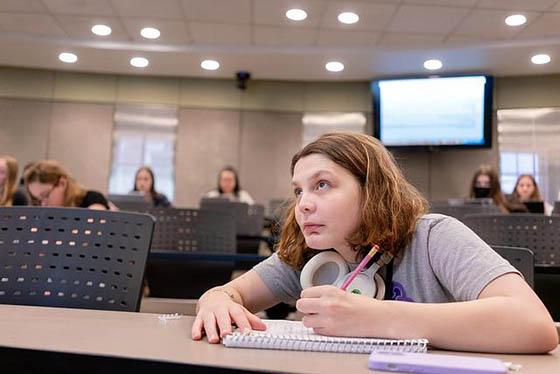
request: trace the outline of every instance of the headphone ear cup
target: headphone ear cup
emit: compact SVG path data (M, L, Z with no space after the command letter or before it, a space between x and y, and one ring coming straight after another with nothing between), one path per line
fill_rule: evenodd
M373 281L375 286L375 291L374 298L380 300L384 300L384 298L386 287L385 283L382 277L377 273L375 273Z
M344 259L338 253L331 251L326 251L316 255L308 261L302 270L300 277L300 282L302 289L322 285L328 285L335 284L345 277L348 272L348 267Z

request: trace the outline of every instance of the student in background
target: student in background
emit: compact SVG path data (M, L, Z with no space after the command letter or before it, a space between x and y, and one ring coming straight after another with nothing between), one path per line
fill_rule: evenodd
M146 200L152 203L154 207L171 207L171 204L168 199L164 194L160 193L155 190L155 177L153 172L151 168L147 166L143 166L136 171L134 187L133 191L138 191L143 192Z
M0 206L10 206L27 205L27 201L26 196L17 190L18 161L14 158L6 155L7 156L0 156Z
M254 313L282 301L296 303L297 309L304 315L303 324L321 335L391 338L428 338L432 346L443 349L488 352L529 353L545 353L558 347L558 337L552 318L540 300L522 278L519 272L458 220L443 215L427 214L427 203L420 193L405 179L390 153L374 137L353 133L335 133L324 135L306 146L292 158L291 169L294 198L286 216L278 251L246 273L226 284L209 290L198 301L196 318L191 329L192 339L201 339L204 331L210 343L218 343L220 337L232 332L232 322L242 331L254 329L263 330L266 326ZM302 290L299 277L304 264L317 254L333 249L348 264L357 264L374 244L395 257L384 267L389 300L381 300L344 291L333 285L314 286Z
M87 190L76 182L72 176L57 162L53 160L43 160L35 163L24 175L25 186L33 204L33 205L88 208L102 210L110 208L107 199L99 192L91 190Z
M537 184L535 179L532 175L524 174L519 176L516 182L515 187L512 193L510 201L513 203L521 203L529 201L542 201L544 204L544 215L552 215L553 206L549 203L545 202L541 195Z
M213 198L227 198L232 201L246 203L250 205L254 204L254 201L248 193L241 189L239 178L236 170L230 166L225 166L220 172L218 176L218 182L217 189L211 191L207 193L206 197Z
M488 165L482 165L475 173L472 179L470 191L470 198L491 198L496 206L504 213L508 213L511 208L501 190L501 188L498 175L494 168Z

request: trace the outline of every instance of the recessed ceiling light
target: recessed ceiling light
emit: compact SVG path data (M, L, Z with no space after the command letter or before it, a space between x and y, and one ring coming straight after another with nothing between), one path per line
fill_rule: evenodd
M506 16L505 23L509 26L519 26L525 24L527 20L525 16L520 14L514 14L516 15L511 15L507 17Z
M148 66L149 64L149 60L143 57L134 57L130 59L130 65L134 66L132 67L144 68Z
M344 70L344 64L340 63L342 62L334 61L330 61L325 64L326 71L327 70L331 72L339 72Z
M546 64L550 62L551 61L551 57L549 55L545 54L538 54L531 57L531 62L534 64Z
M425 69L430 70L437 70L441 69L443 65L441 61L437 59L428 59L430 60L426 60L423 65Z
M111 27L108 26L103 24L96 24L98 25L94 25L91 29L91 32L99 36L106 36L110 35L112 31Z
M307 13L305 10L301 9L293 8L295 9L290 9L286 11L285 16L289 19L295 21L301 21L306 19L307 17Z
M161 34L159 30L155 28L151 27L145 27L140 31L141 36L147 39L155 39L159 38Z
M218 61L214 60L204 60L203 62L202 60L200 67L206 70L215 70L219 69L220 65L220 64Z
M73 63L77 62L78 58L76 54L68 52L62 52L64 53L60 53L58 57L60 61L64 62L65 63Z
M359 21L359 17L356 13L350 12L343 12L338 15L338 20L340 23L347 24L353 24Z

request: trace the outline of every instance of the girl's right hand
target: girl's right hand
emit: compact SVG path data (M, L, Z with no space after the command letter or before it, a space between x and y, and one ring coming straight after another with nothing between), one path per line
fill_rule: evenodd
M208 292L199 299L199 309L191 330L192 340L200 340L205 332L209 343L219 343L220 339L232 332L232 323L236 324L239 331L246 332L253 330L265 330L266 326L260 318L250 312L243 306L233 301L232 299L226 292L217 290Z

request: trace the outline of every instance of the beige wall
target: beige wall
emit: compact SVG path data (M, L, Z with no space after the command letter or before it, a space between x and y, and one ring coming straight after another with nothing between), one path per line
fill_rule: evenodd
M251 81L247 91L238 91L233 80L217 80L106 75L7 68L0 68L0 152L14 155L21 163L47 157L57 158L68 167L84 185L106 192L110 168L111 146L114 106L120 103L142 103L175 105L179 107L179 122L176 150L176 204L180 206L195 206L202 195L215 186L217 171L226 163L239 168L243 185L257 201L264 203L270 198L284 196L288 193L289 161L292 154L299 148L301 140L301 114L307 111L362 111L371 116L371 98L368 82L331 82L319 83L297 82ZM482 163L498 164L498 151L496 146L490 150L404 151L394 153L409 179L429 198L436 199L466 195L472 172ZM496 78L494 109L508 108L560 106L560 75L548 76Z

